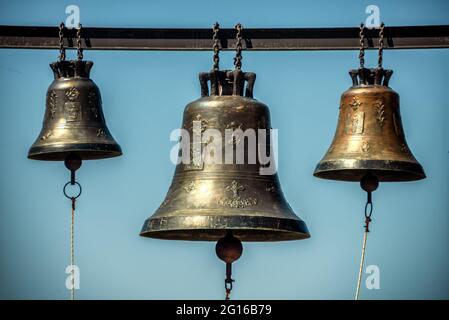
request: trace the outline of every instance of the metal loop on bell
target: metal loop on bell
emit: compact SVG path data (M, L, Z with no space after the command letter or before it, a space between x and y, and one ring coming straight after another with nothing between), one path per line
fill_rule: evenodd
M75 185L77 185L79 189L78 194L75 196L69 196L67 192L67 186L72 185L72 182L70 181L66 183L63 188L63 192L66 198L67 197L69 199L76 199L80 196L82 192L82 188L79 182L75 181L74 184Z

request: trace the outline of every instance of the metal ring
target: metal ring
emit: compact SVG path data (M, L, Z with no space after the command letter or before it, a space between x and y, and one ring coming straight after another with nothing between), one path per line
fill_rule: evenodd
M366 218L370 218L372 214L373 210L373 206L372 202L367 202L365 206L365 216ZM369 211L369 215L368 212L368 205L370 206Z
M63 188L63 192L66 198L67 197L69 199L77 198L81 195L82 191L82 189L81 185L77 182L75 180L75 183L73 183L79 187L79 191L77 195L75 196L69 196L66 191L67 186L71 184L70 180L69 182L66 183Z

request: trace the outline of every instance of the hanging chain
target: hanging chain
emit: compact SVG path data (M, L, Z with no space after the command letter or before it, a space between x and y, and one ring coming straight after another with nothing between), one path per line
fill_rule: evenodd
M60 51L59 60L61 61L65 60L66 56L63 39L63 31L65 27L65 25L62 21L59 27L59 53Z
M367 201L365 207L365 227L364 225L365 230L363 240L361 257L359 271L356 291L355 300L358 300L360 291L360 288L363 271L366 247L367 237L369 230L369 225L372 220L371 217L373 211L372 196L371 192L367 192Z
M237 41L236 46L236 53L234 59L234 64L235 68L240 70L242 65L242 53L241 55L242 49L242 34L241 36L242 30L242 26L239 22L235 27L236 31L237 29L236 37Z
M81 32L82 26L79 22L78 26L76 36L77 34L77 58L78 60L82 60L83 58L83 49L81 47Z
M215 70L219 70L219 53L220 49L219 42L218 34L220 29L219 30L219 26L218 22L216 22L213 27L213 49L214 53L213 58L213 69Z
M378 68L382 68L383 56L384 38L384 23L382 22L380 27L379 36L379 41L378 60Z
M364 43L364 25L362 22L360 25L359 38L360 50L359 52L360 68L364 68L365 59L364 58L365 54Z

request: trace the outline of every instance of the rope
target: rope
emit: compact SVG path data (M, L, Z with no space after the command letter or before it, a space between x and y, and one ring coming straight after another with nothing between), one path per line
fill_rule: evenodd
M372 196L371 191L367 191L367 201L365 207L365 227L364 225L365 230L363 240L362 248L361 257L358 276L356 292L355 296L355 300L358 300L359 296L362 276L365 256L367 237L368 233L370 232L369 229L369 225L372 220L371 217L373 211Z
M365 254L367 237L368 231L365 231L364 233L362 249L360 264L358 278L356 291L355 300L357 300L359 299L359 295L361 282L363 270Z
M71 198L72 204L71 216L70 237L70 253L71 273L72 286L71 289L71 300L75 300L75 278L74 269L75 263L74 242L74 233L75 213L75 205L76 199L77 198L73 197Z

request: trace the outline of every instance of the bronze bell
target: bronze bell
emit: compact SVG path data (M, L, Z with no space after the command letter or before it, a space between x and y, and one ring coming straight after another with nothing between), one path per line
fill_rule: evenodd
M274 241L304 239L310 236L306 225L293 211L285 199L280 186L277 174L267 175L260 175L261 164L258 157L254 163L237 164L236 162L219 164L193 161L187 164L182 162L177 165L173 180L165 199L162 204L152 216L145 221L140 235L146 237L179 240L193 240L216 241L230 234L242 241ZM208 73L200 73L202 97L188 104L185 109L182 128L193 134L192 121L199 121L202 132L207 129L216 129L225 137L225 129L267 129L267 136L270 135L270 118L268 106L253 98L253 88L256 75L236 69L232 71L213 70ZM235 138L222 140L222 155L227 144L234 148L246 139ZM208 142L202 141L200 147L203 151ZM245 147L245 160L249 156ZM210 96L208 82L210 82Z
M27 158L39 160L64 160L70 154L75 154L83 160L108 158L118 156L122 154L121 148L113 138L106 125L102 109L102 103L99 88L89 77L93 62L78 60L70 61L63 60L49 64L54 74L54 80L48 89L46 100L46 109L42 129L37 139L30 149Z
M324 157L318 164L313 175L317 177L334 180L353 181L360 181L368 172L381 181L408 181L424 179L425 175L422 167L415 158L407 145L401 119L399 105L399 96L395 91L388 87L388 83L393 71L380 68L373 69L361 68L349 71L354 85L342 94L341 99L338 123L335 135L331 145Z

